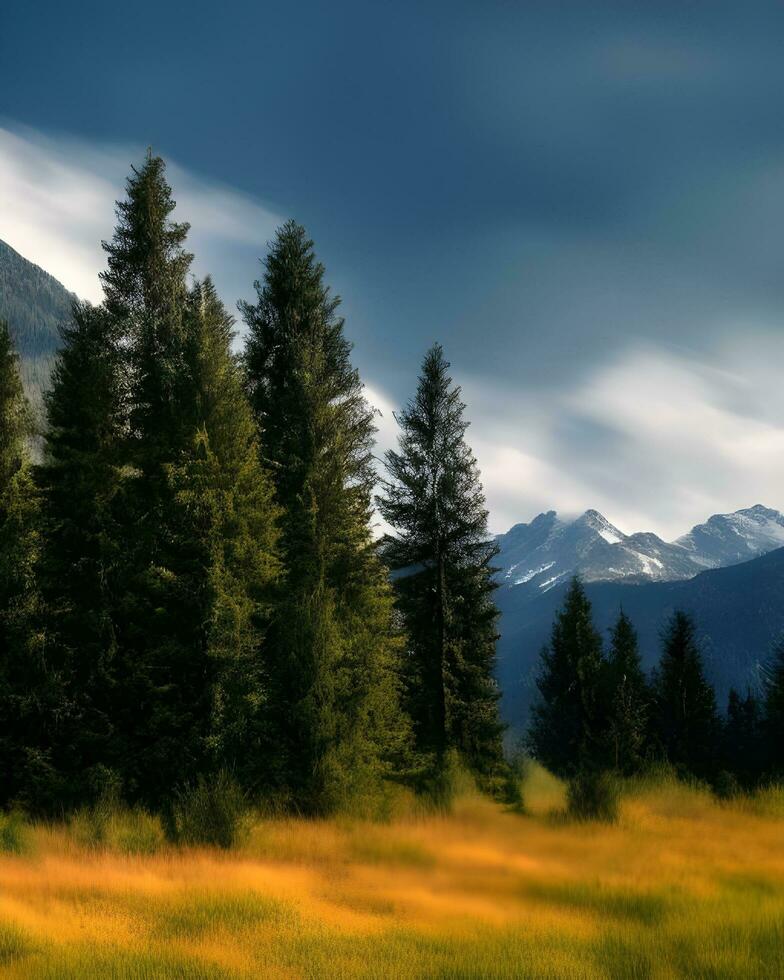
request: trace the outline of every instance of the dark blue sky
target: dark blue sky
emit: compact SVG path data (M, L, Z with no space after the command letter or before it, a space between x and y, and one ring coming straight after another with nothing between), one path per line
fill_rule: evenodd
M497 527L544 506L605 508L609 517L674 532L712 508L729 509L757 501L783 506L778 470L749 457L740 428L730 447L716 437L749 418L755 445L780 436L777 398L758 398L784 315L784 3L661 2L237 3L104 3L5 3L0 12L0 125L103 148L152 146L201 179L239 190L280 216L294 216L309 228L344 304L358 363L373 389L394 405L408 394L422 350L436 337L443 341L468 398ZM665 433L661 427L669 409L680 414ZM684 424L701 424L683 446Z

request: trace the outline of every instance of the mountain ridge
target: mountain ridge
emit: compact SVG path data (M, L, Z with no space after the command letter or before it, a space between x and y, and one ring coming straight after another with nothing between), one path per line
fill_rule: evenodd
M707 569L725 567L752 559L784 545L784 516L777 510L757 504L728 514L715 514L674 541L667 542L652 532L638 531L627 535L592 508L572 521L562 521L554 510L539 514L528 524L520 523L496 538L500 551L497 559L500 585L510 587L531 583L545 592L577 573L586 581L676 581L691 578Z

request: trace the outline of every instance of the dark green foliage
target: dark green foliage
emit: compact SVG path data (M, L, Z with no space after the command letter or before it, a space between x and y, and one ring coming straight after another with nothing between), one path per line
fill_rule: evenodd
M725 770L732 774L740 788L747 790L753 789L759 782L762 777L765 767L763 733L763 721L762 704L748 691L744 699L732 688L728 700L727 713L722 732L722 764Z
M682 611L675 611L663 633L663 652L654 681L655 707L655 724L659 740L668 760L680 771L707 779L716 770L719 738L719 726L713 689L705 679L702 660L696 638L696 629L692 618Z
M57 667L65 693L64 702L56 706L57 721L49 736L51 760L58 777L48 791L53 806L66 807L99 796L119 763L115 741L116 639L114 624L117 570L120 559L114 506L120 486L120 452L124 429L122 356L119 331L104 309L78 303L74 307L72 324L63 330L62 349L52 375L52 387L46 398L48 425L45 435L43 461L36 472L42 500L42 547L38 572L44 607L48 662ZM42 785L36 805L46 807Z
M770 668L765 689L763 726L764 750L763 763L768 772L777 779L784 777L784 641L780 641L776 648Z
M245 793L235 779L224 771L219 771L212 778L199 777L194 785L179 792L172 808L170 836L179 843L191 846L210 845L228 849L241 842L247 832L249 808Z
M533 706L528 738L529 748L533 755L555 774L568 779L583 770L602 765L606 762L605 707L606 694L603 656L601 639L593 625L590 605L581 582L575 577L571 583L562 608L557 614L553 624L550 644L542 652L542 664L537 682L541 699Z
M619 817L620 787L617 779L610 771L587 768L579 771L570 779L567 789L567 814L574 819L583 821L594 820L609 823L615 823Z
M280 792L289 794L291 805L306 812L324 812L346 805L359 794L372 794L404 739L404 727L397 711L397 664L399 643L393 631L391 594L370 535L371 493L375 478L372 462L373 413L364 399L361 381L350 360L350 345L343 333L343 321L336 314L339 299L331 296L305 230L291 221L281 228L268 253L263 281L257 284L258 304L241 306L249 329L245 358L251 401L260 431L263 459L270 469L281 509L281 548L286 581L268 646L276 727L277 783Z
M641 664L636 632L629 618L621 611L615 625L612 630L606 670L607 698L606 739L608 748L608 763L618 772L628 776L638 772L643 765L646 753L649 730L649 716L651 696Z
M472 770L484 779L499 775L502 768L501 727L498 716L498 690L493 676L498 613L492 597L495 587L492 562L497 550L488 532L486 506L476 462L464 436L467 428L459 388L453 385L441 345L434 345L425 357L415 397L397 417L401 430L398 450L386 453L388 477L377 505L393 530L384 543L384 556L396 574L394 580L398 607L402 613L408 638L406 665L406 701L415 725L419 748L441 764L447 751L455 748Z
M38 499L31 474L28 446L32 433L31 412L22 388L17 359L6 324L0 320L0 717L2 721L0 728L0 805L20 795L31 770L35 770L41 756L39 735L41 713L55 683L45 663L40 635L37 630L38 596L34 573L38 544Z
M226 313L209 279L193 288L190 299L187 358L193 413L193 442L167 473L180 517L172 533L178 552L192 557L192 567L182 573L198 598L201 629L196 650L205 655L210 685L210 708L206 734L209 768L230 767L253 792L259 792L269 776L269 730L266 722L268 681L262 654L262 638L271 614L273 584L278 575L276 511L270 479L261 466L256 428L243 387L239 366L231 352L233 319Z

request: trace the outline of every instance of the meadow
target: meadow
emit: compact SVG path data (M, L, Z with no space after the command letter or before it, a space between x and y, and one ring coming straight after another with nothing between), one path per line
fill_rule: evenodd
M175 848L164 841L158 822L143 814L117 813L96 833L88 815L62 825L31 825L7 816L0 825L0 971L2 978L103 978L344 977L653 978L784 977L784 793L775 789L725 803L666 777L630 784L616 825L572 822L563 816L563 787L540 768L532 768L526 778L524 814L498 805L465 788L449 814L404 813L384 824L347 820L255 819L242 844L232 850Z

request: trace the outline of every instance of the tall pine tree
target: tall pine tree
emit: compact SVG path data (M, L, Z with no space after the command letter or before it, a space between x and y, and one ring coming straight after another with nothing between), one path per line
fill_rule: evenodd
M73 322L62 331L62 345L45 400L47 415L43 460L36 473L41 492L43 536L39 572L45 614L47 659L58 666L63 682L63 703L56 706L58 722L52 738L52 759L60 781L60 805L67 808L115 785L120 777L115 741L116 639L114 620L118 598L117 570L121 559L114 508L121 481L121 453L125 429L125 393L121 340L116 324L103 308L78 303L73 309Z
M580 580L575 576L568 589L563 606L555 616L549 645L543 649L540 672L537 681L540 697L533 707L527 742L532 755L555 774L562 777L572 777L582 770L601 768L606 765L606 729L605 666L601 638L593 625L591 605Z
M649 717L651 696L641 664L636 632L628 616L621 610L611 633L606 672L608 716L606 720L606 734L608 749L608 763L623 775L631 775L639 770L644 762L649 732Z
M393 530L384 543L385 558L396 573L395 590L408 637L406 693L420 749L432 754L440 766L448 749L456 749L475 772L486 777L498 772L502 761L501 726L498 715L498 689L493 675L498 615L492 596L496 586L492 561L498 550L487 529L487 512L476 461L465 439L467 425L459 387L454 387L441 346L436 344L426 353L415 397L397 417L401 430L398 450L386 453L387 478L377 505Z
M240 366L232 353L233 321L221 303L210 279L194 285L190 297L187 360L191 386L190 395L192 442L180 462L168 471L181 518L174 531L178 552L191 557L180 573L188 588L199 597L201 630L195 655L206 658L210 687L210 710L206 736L208 751L207 765L214 769L230 769L255 796L269 783L272 753L267 701L269 685L263 653L264 636L271 614L274 584L278 576L276 511L271 481L261 465L256 427L245 393Z
M327 812L374 793L390 764L389 753L402 746L403 720L397 709L397 663L400 648L393 629L391 592L370 535L374 424L337 310L339 300L331 295L304 228L291 221L280 228L268 254L263 281L257 283L258 303L241 307L249 329L245 357L250 397L261 436L262 456L271 473L281 509L281 549L285 578L283 595L268 645L276 711L278 760L277 785L293 807L309 813Z
M719 725L713 689L705 678L702 659L696 637L696 628L691 616L678 609L672 616L663 633L663 651L654 680L655 721L658 737L669 761L681 771L706 778L713 774L718 760L716 750L719 744Z

